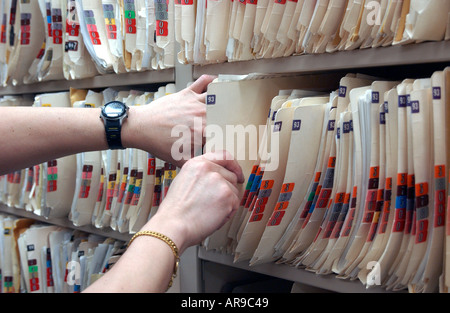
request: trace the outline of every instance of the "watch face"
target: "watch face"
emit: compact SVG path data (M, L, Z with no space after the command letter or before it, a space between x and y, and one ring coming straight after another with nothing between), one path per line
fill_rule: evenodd
M125 107L123 103L117 101L113 101L106 104L104 108L104 112L106 115L107 116L113 118L122 116L126 111Z

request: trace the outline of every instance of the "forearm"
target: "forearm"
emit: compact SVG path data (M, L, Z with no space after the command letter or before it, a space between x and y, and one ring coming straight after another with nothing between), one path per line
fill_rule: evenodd
M165 292L174 271L175 257L173 252L169 245L160 239L149 236L138 236L130 245L124 254L106 275L87 288L84 292L104 292L108 293L123 292L137 293L140 292ZM166 236L173 240L179 249L180 256L185 248L185 243L183 233L184 225L177 226L175 219L168 219L157 214L144 226L142 230L148 230L157 232Z
M5 107L0 109L0 146L2 150L0 154L0 174L4 174L9 172L27 167L60 157L86 151L103 150L107 148L104 126L100 119L100 109L54 108Z

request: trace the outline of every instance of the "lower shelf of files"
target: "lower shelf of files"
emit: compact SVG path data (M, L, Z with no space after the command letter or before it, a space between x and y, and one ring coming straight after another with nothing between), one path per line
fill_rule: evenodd
M200 247L198 251L198 255L201 260L217 263L239 269L245 270L278 278L292 281L333 292L346 293L383 293L390 292L378 286L375 286L368 288L358 281L345 280L337 278L335 274L325 275L320 275L301 269L285 265L277 265L272 263L262 264L254 266L249 266L247 262L244 261L235 263L233 261L233 256L206 249L204 247Z
M122 233L115 231L110 228L99 229L91 225L81 226L76 226L67 218L52 218L48 219L42 216L37 215L32 212L27 211L23 209L18 209L9 207L3 204L0 204L0 214L3 213L12 215L24 218L28 218L53 225L84 231L88 233L100 235L100 236L112 238L117 240L121 240L126 242L131 239L132 235L127 233Z

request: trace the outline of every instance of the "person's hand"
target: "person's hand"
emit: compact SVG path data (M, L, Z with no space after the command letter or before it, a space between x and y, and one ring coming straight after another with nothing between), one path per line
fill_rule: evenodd
M132 107L129 114L129 119L124 123L123 134L123 139L125 147L132 147L147 151L159 158L180 167L189 159L193 157L195 152L200 151L204 143L204 139L203 135L206 122L206 106L205 104L207 85L213 81L214 76L203 75L188 87L176 93L162 97L145 106Z
M228 152L218 152L203 155L189 160L183 167L171 185L168 194L161 204L155 216L145 225L143 229L157 231L169 236L178 246L180 253L190 246L198 244L215 231L225 224L233 215L239 206L239 192L236 184L245 182L241 167Z

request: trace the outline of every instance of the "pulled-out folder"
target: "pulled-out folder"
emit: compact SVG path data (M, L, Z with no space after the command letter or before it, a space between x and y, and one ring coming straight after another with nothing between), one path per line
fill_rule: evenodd
M299 206L301 201L306 193L306 189L313 175L313 171L316 165L317 156L319 148L322 131L322 124L324 117L324 111L325 105L328 101L328 97L318 98L303 98L294 110L289 150L284 178L273 212L268 221L265 229L251 262L253 265L265 262L273 261L274 247L280 238ZM302 153L306 147L308 147L308 153Z

